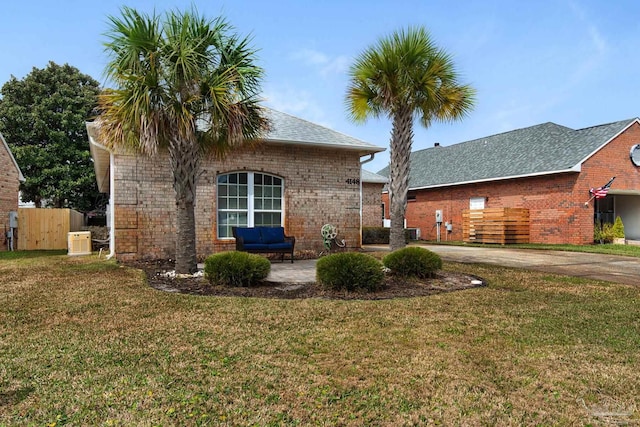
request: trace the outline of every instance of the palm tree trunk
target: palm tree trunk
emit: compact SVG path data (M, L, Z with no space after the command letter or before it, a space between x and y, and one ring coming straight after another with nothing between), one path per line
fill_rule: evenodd
M406 246L404 231L404 221L407 203L407 199L410 164L410 156L413 137L413 116L408 108L401 109L395 112L393 119L393 124L390 155L390 184L389 189L391 226L390 233L390 246L391 250L396 250Z
M197 271L195 221L195 202L197 179L199 172L200 162L198 145L194 141L174 140L169 145L170 157L174 180L173 184L176 198L177 233L176 240L176 256L175 269L177 274L191 274Z

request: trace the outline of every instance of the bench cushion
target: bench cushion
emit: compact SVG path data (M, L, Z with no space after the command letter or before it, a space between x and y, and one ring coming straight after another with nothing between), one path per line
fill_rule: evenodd
M244 242L245 246L248 244L261 243L261 236L260 229L256 228L242 228L238 227L236 230L236 234L238 237L242 237Z
M284 243L285 240L284 229L283 227L261 227L262 238L262 242L268 244L280 243Z

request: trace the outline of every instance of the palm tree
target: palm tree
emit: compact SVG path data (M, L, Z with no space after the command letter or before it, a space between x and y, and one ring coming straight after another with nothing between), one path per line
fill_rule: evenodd
M229 24L223 19L208 20L199 16L195 9L185 12L167 12L163 17L141 13L124 6L121 17L109 17L110 25L105 44L109 59L105 74L117 87L103 93L100 98L100 115L97 121L103 139L108 147L133 147L150 156L168 150L173 179L177 208L176 273L193 273L197 268L194 208L197 182L202 160L207 156L222 158L233 149L256 139L268 124L258 103L258 94L263 71L255 63L255 50L249 47L249 40L232 33Z
M393 122L390 146L390 178L389 190L391 221L390 247L394 250L405 246L404 231L404 218L406 210L414 118L419 118L422 125L428 128L433 121L453 121L463 118L474 105L475 91L470 86L460 84L451 57L444 51L436 47L427 31L421 27L412 27L383 38L360 54L350 69L350 82L346 98L347 108L353 122L363 122L370 117L388 116Z

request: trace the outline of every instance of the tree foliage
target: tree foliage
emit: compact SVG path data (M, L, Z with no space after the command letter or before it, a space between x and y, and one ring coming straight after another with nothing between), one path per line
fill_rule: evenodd
M45 69L34 68L23 80L13 77L2 86L0 104L0 129L11 149L26 180L21 186L22 200L35 202L37 206L68 207L82 211L92 210L102 204L104 199L97 190L95 175L90 155L85 123L96 106L100 89L97 81L68 64L61 66L50 61Z
M110 147L132 146L144 153L151 155L164 151L168 152L176 199L176 272L190 273L196 270L195 231L194 209L197 181L203 157L210 155L221 158L234 149L258 138L267 125L258 98L263 70L256 65L255 50L249 46L249 39L237 36L223 18L211 20L199 16L195 9L184 12L176 11L168 12L161 16L144 14L124 6L121 17L110 17L110 27L106 49L111 58L107 66L107 74L117 87L105 92L100 98L100 116L97 121L104 144Z
M461 84L450 55L435 45L427 31L421 27L411 27L383 38L359 55L350 69L350 83L346 97L347 110L354 122L363 122L369 117L387 116L393 123L390 147L390 158L389 190L391 217L390 245L393 250L406 246L403 232L408 190L411 148L413 137L413 120L418 117L423 126L429 127L433 121L452 121L461 119L470 111L474 103L475 91L468 85Z

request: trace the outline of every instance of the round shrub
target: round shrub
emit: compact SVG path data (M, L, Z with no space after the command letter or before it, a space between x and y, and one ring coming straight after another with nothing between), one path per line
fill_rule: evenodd
M384 266L391 270L392 274L405 277L415 277L422 278L433 277L434 273L442 267L442 260L437 254L424 248L412 246L397 250L387 255L383 259Z
M363 289L369 291L374 291L380 288L384 282L384 275L381 263L373 257L365 254L353 252L345 252L330 255L319 259L316 265L316 276L318 283L327 288L337 290L350 290Z
M205 266L204 268L205 276L211 284L235 287L243 286L244 287L256 285L259 281L263 280L268 276L271 266L270 261L261 256L244 252L231 251L229 252L223 252L209 256L205 261Z

